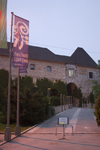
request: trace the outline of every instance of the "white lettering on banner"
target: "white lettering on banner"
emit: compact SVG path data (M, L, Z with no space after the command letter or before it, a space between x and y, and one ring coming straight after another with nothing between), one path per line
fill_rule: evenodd
M22 62L22 61L21 57L14 57L14 61L17 62Z
M28 54L26 54L14 52L14 56L27 58L28 60Z
M22 59L22 63L28 63L28 60L23 58Z

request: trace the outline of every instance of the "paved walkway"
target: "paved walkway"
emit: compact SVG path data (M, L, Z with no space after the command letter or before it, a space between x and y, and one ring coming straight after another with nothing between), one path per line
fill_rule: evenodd
M93 109L83 108L74 108L72 109L66 110L66 111L59 114L58 114L52 118L49 119L43 123L36 127L21 135L21 136L14 139L10 142L8 142L5 144L1 145L0 150L23 150L21 149L28 150L40 150L57 150L65 149L72 150L85 150L83 149L90 150L100 150L100 128L98 127L97 126L94 115L94 111ZM70 134L72 133L71 127L65 128L65 137L63 140L63 133L62 135L63 130L62 126L59 126L58 129L58 133L56 136L55 134L57 122L58 117L69 117L70 122L69 123L69 124L74 126L74 135Z

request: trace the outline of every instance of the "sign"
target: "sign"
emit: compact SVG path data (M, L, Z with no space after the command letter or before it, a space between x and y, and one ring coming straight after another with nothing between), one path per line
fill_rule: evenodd
M20 67L20 73L27 73L27 69L22 67Z
M65 125L69 124L69 118L67 117L61 117L59 118L58 119L58 124L61 125L65 124Z
M26 20L17 16L15 16L14 32L14 38L13 53L13 66L18 67L28 68L28 50L29 34L29 21Z

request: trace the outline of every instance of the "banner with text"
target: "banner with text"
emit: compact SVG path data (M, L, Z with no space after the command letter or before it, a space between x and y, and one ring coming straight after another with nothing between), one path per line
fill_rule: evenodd
M13 52L13 66L19 67L28 68L28 50L29 34L29 21L26 20L17 16L15 16L14 32L14 37Z
M20 67L20 73L27 73L27 69L22 67Z

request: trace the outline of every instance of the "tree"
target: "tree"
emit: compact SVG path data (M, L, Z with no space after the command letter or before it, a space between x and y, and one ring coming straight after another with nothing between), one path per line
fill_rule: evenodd
M94 94L94 99L96 100L98 97L100 93L100 84L96 81L95 80L91 83L93 83L92 89ZM98 60L98 65L99 73L100 75L100 60Z
M57 96L60 97L60 94L66 95L67 97L67 84L60 80L56 83L54 83L53 88L54 89L57 91Z
M96 117L97 125L100 126L100 94L95 103L95 111Z
M50 88L52 89L53 85L53 82L46 78L45 78L42 80L38 79L36 83L38 89L42 92L44 96L47 96L47 89Z
M100 93L100 85L97 81L93 81L93 85L92 88L94 95L94 96L95 101L98 97Z
M9 74L7 70L1 69L0 70L0 86L5 88L8 87L8 74Z
M95 103L94 98L93 90L90 95L90 101L93 105Z
M82 98L83 96L80 88L75 87L75 89L73 90L73 94L78 100L79 98L79 107L82 107Z

